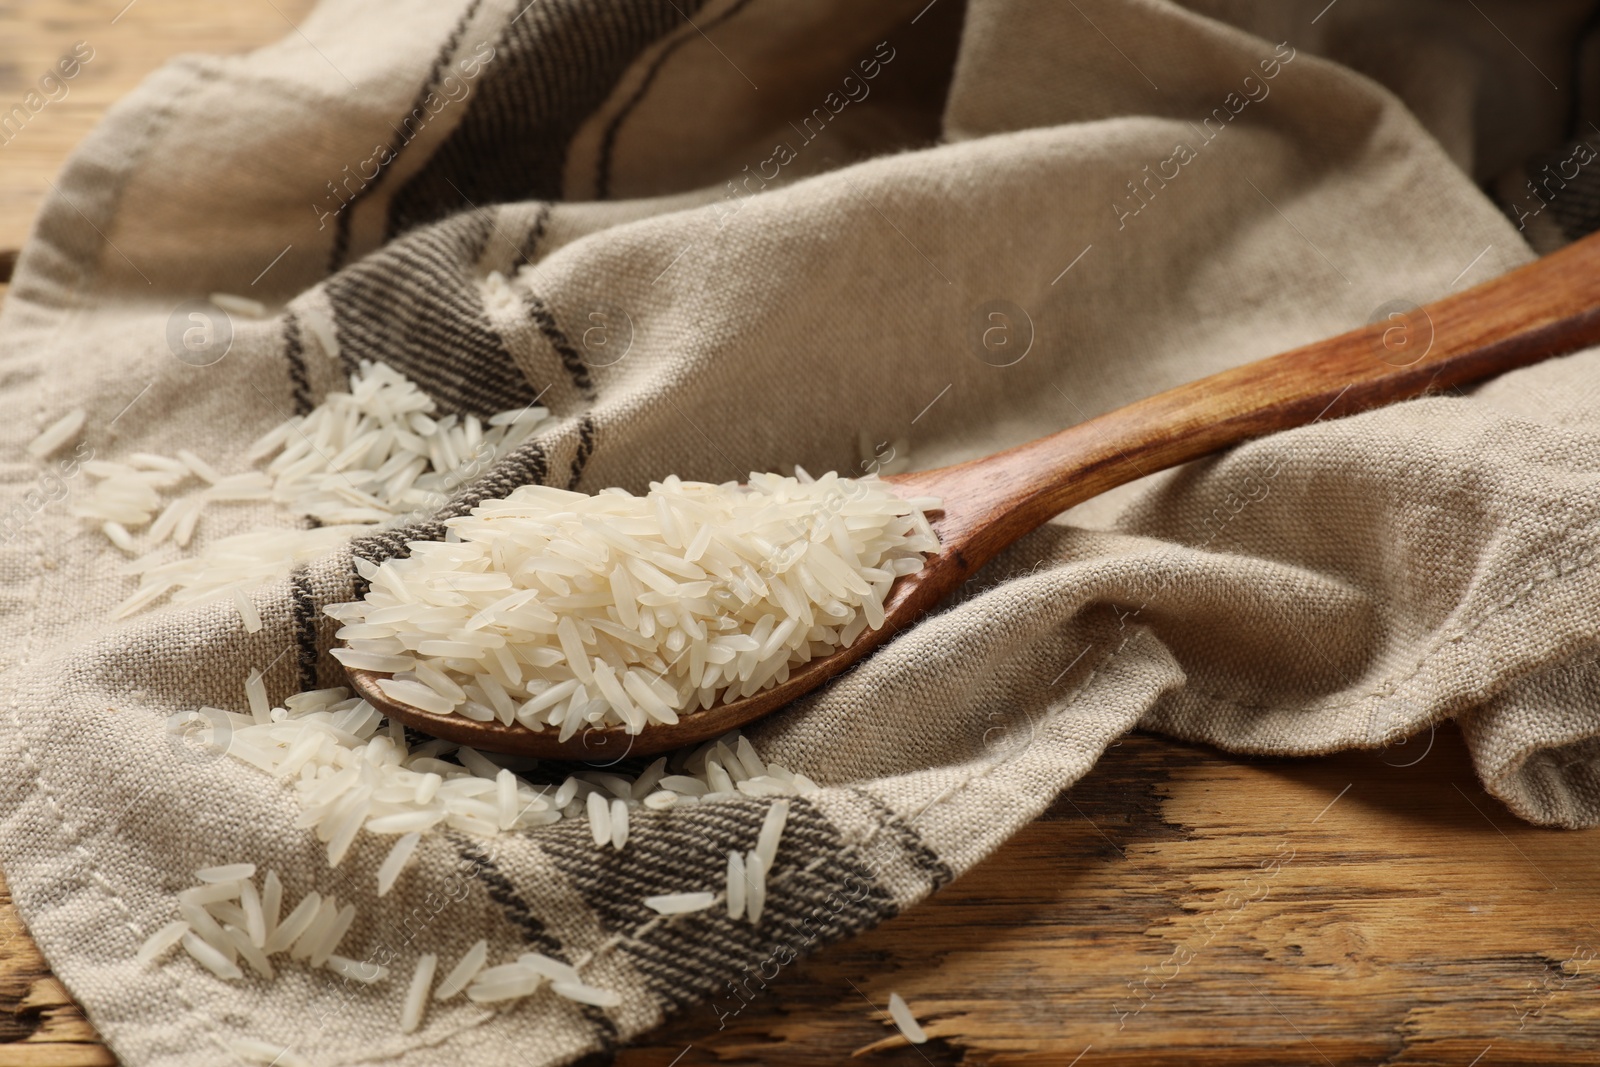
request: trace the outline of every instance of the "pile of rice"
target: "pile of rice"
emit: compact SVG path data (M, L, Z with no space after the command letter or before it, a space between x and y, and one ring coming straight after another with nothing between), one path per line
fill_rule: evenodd
M259 673L252 671L245 686L250 715L207 707L173 722L174 732L186 732L195 724L210 731L210 742L234 758L288 783L302 806L297 825L311 829L325 845L329 866L338 866L361 831L396 839L376 876L379 897L391 890L425 834L444 827L486 837L586 817L597 847L624 848L630 811L643 807L656 811L740 797L788 797L817 792L817 784L804 775L762 760L750 742L736 731L714 741L659 758L636 776L588 769L569 776L557 787L536 787L514 770L532 762L485 754L439 739L411 746L402 727L341 687L295 694L278 707L271 706Z
M313 891L305 895L286 915L282 914L284 887L276 871L269 871L259 889L255 883L256 865L239 863L201 869L195 874L200 884L176 894L180 918L161 927L142 944L135 957L142 964L149 965L179 943L192 958L221 979L233 981L244 979L241 960L253 971L269 981L277 976L270 957L286 953L291 961L303 961L312 968L324 968L349 979L370 985L387 977L388 969L370 962L363 963L335 953L356 917L356 908Z
M521 444L550 418L546 408L531 405L480 420L474 415L435 417L436 402L402 374L383 363L363 361L350 379L350 391L329 393L309 414L288 419L256 441L247 457L264 468L225 475L192 451L180 450L172 457L137 451L114 461L94 459L82 464L94 484L73 506L73 514L98 527L114 545L135 558L124 572L141 578L138 590L119 607L118 618L134 614L170 595L174 603L191 602L231 592L242 602L244 592L285 577L298 565L325 554L375 526L433 514L462 485ZM320 527L261 529L212 541L200 554L172 559L166 543L187 548L206 509L217 504L270 501ZM47 428L29 448L37 456L45 456L82 430L83 412L79 409Z
M505 764L530 762L490 756L439 739L409 747L403 728L342 688L294 694L279 707L270 706L261 675L253 670L244 685L250 715L203 707L192 719L210 726L213 741L230 756L289 782L302 807L297 823L326 843L330 867L342 862L360 831L396 838L376 873L379 897L390 892L426 835L445 827L485 837L585 817L596 847L622 849L627 841L628 813L641 807L658 811L743 797L772 797L754 849L730 852L724 894L700 891L651 896L642 901L668 921L726 902L728 917L758 925L793 797L818 791L811 779L763 759L738 731L696 748L660 757L636 775L590 770L568 776L560 785L536 787ZM136 955L148 965L177 945L219 978L235 982L246 978L245 966L265 980L276 977L272 957L282 956L363 984L382 983L390 974L382 964L337 953L356 918L355 907L312 891L284 916L283 884L274 871L257 887L254 864L240 863L197 871L200 884L177 894L179 917L151 934ZM622 1003L617 993L584 983L577 965L532 952L489 967L487 940L476 943L436 985L437 954L420 955L401 1006L400 1029L409 1034L422 1024L428 1003L463 995L477 1005L500 1004L549 991L576 1002L607 1008ZM245 1036L233 1051L269 1062L302 1063L290 1049Z
M150 966L179 944L191 958L223 981L241 981L246 977L241 962L262 979L275 980L274 955L366 985L384 982L390 970L377 962L338 955L336 951L356 920L356 908L311 890L284 915L284 887L276 871L269 871L258 888L255 864L239 863L201 869L196 874L199 884L176 894L180 917L160 927L144 941L134 956L141 965ZM555 994L583 1004L615 1008L622 1000L615 992L587 984L573 965L537 952L523 953L511 962L487 969L488 941L479 940L435 988L432 982L438 956L422 953L402 1005L399 1022L402 1032L410 1033L420 1026L430 991L434 1000L444 1001L462 993L475 1004L499 1004L537 994L546 983ZM252 1038L239 1038L237 1051L249 1059L258 1051L272 1056L267 1062L305 1062L288 1049Z
M619 1006L623 1000L616 992L586 984L575 966L538 952L523 952L514 959L495 966L488 966L488 943L481 939L466 951L451 971L435 986L433 980L437 970L437 954L424 954L419 958L401 1010L400 1028L403 1033L415 1032L423 1020L429 1000L445 1001L463 993L468 1001L481 1006L500 1005L535 995L546 985L556 994L576 1002L602 1008Z
M592 495L528 485L447 522L447 541L412 543L409 558L356 564L371 587L362 601L328 606L346 646L333 654L348 667L392 674L378 685L393 700L428 712L558 731L563 741L585 726L621 726L636 734L649 722L675 723L680 713L751 695L786 680L792 669L854 641L864 630L884 624L883 602L895 578L916 572L939 543L923 512L939 507L938 498L901 498L878 478L846 479L831 473L815 480L798 468L795 477L753 473L748 485L687 482L669 476L638 497L616 488Z

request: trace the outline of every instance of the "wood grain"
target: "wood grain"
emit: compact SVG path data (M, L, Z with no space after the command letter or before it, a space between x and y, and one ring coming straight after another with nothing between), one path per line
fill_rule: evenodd
M1600 1001L1597 976L1600 831L1567 832L1528 827L1483 794L1453 727L1382 753L1347 753L1316 760L1236 759L1207 749L1136 735L1113 748L1089 776L989 859L929 902L863 936L786 969L723 1026L710 1009L696 1009L615 1055L621 1067L708 1067L713 1064L838 1065L865 1047L862 1064L1069 1065L1135 1064L1484 1066L1600 1063ZM113 27L108 21L123 4L56 1L46 10L0 6L0 94L17 94L76 40L91 40L99 51L68 98L0 150L0 248L20 244L50 175L105 107L166 56L181 51L231 51L281 35L284 19L264 0L225 5L191 0L139 0ZM0 886L0 1067L94 1067L115 1062L45 966ZM905 995L934 1038L916 1049L893 1037L882 1010L892 990ZM272 0L287 17L299 18L310 0Z

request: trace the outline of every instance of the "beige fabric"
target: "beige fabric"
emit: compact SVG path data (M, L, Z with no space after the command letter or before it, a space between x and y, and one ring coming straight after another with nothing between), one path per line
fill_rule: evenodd
M850 4L716 0L643 47L572 129L558 172L573 203L497 202L466 276L508 271L531 243L534 265L517 280L575 333L596 305L625 311L633 340L623 360L589 368L592 402L538 322L512 308L485 312L510 358L563 421L543 442L552 484L638 488L666 473L724 481L758 468L856 471L886 441L924 467L986 454L1202 375L1355 326L1395 299L1424 303L1531 259L1524 237L1474 184L1560 137L1567 55L1586 4L1490 4L1418 3L1402 18L1378 0L1344 0L1322 12L1265 2L896 0L862 16ZM266 629L248 636L228 603L108 621L129 586L119 553L69 514L84 478L28 460L22 448L41 426L81 404L95 455L194 448L225 468L292 407L284 318L237 323L233 351L207 369L174 360L163 334L175 304L220 288L302 311L326 306L332 232L308 206L406 110L453 31L452 55L512 33L549 34L561 5L325 2L300 34L249 57L176 62L119 105L58 179L0 317L4 364L0 475L11 525L0 548L4 649L0 863L49 961L129 1064L222 1063L230 1037L280 1041L315 1064L558 1063L654 1026L675 1003L661 983L664 925L623 921L626 888L656 847L714 875L715 855L665 815L643 819L605 889L584 881L581 826L484 843L430 837L399 890L379 902L369 887L388 842L363 838L335 873L294 818L293 798L247 765L195 758L166 735L167 717L203 703L242 709L244 673L260 665L277 700L299 683L290 583L257 594ZM834 907L839 886L791 867L774 872L774 906L821 917L822 937L712 929L681 996L713 1026L737 1007L740 974L892 915L988 854L1134 725L1247 753L1314 754L1393 741L1449 717L1461 723L1486 786L1526 819L1571 827L1600 822L1595 510L1600 501L1599 354L1590 351L1514 373L1483 387L1278 435L1091 502L1024 540L976 578L964 595L838 682L753 731L760 750L828 787L814 805L815 862L864 871L875 893ZM141 972L131 957L199 865L248 859L283 871L292 898L314 887L361 906L348 945L393 967L388 984L358 990L291 966L275 984L223 984L180 957ZM396 1033L399 1002L419 951L453 958L486 935L500 958L547 936L626 1004L601 1014L546 996L498 1014L453 1001L410 1038ZM388 190L352 209L355 254L380 247L391 188L418 173L475 106L444 109ZM994 300L1011 304L1015 363L975 344ZM202 540L293 516L242 508L207 513ZM351 595L349 556L312 568L318 603ZM313 394L336 387L342 370L312 349L305 356ZM748 182L782 142L795 154L770 183ZM824 136L798 144L818 107Z

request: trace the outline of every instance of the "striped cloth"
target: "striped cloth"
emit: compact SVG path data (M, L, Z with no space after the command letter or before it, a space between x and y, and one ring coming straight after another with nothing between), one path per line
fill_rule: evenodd
M1594 522L1600 501L1599 355L1583 352L1485 385L1263 440L1084 505L1001 556L952 601L854 671L750 732L759 751L825 786L793 807L759 929L711 911L663 920L643 897L720 888L724 855L756 844L762 800L637 813L625 851L596 850L580 822L491 839L435 832L391 895L371 888L389 842L364 835L334 872L285 791L238 761L186 759L165 723L200 704L243 710L246 671L262 667L272 698L341 681L322 607L359 592L351 557L390 558L482 500L521 484L638 490L666 473L719 482L792 465L852 472L893 452L922 468L990 453L1174 385L1475 284L1596 227L1595 165L1574 162L1573 92L1588 4L1476 3L1480 14L1363 3L968 0L325 0L297 32L250 56L175 60L112 110L54 183L1 314L0 715L0 865L48 960L127 1064L219 1064L238 1037L279 1044L313 1064L563 1063L611 1050L679 1011L719 1028L800 956L893 917L980 861L1136 726L1246 752L1308 755L1387 743L1456 718L1488 789L1527 819L1572 827L1600 820L1600 680ZM95 456L190 448L233 470L256 435L338 388L362 359L387 361L455 412L485 414L540 399L557 419L425 521L363 538L257 596L265 628L248 634L227 601L109 620L130 587L119 554L69 513L82 483L23 454L36 430L81 405ZM275 983L222 983L181 955L144 969L132 957L198 867L240 860L280 870L291 900L313 889L359 905L344 950L391 965L395 978L370 988L287 966ZM503 1011L436 1003L417 1034L397 1030L405 979L423 952L449 962L484 937L496 962L536 948L624 996L615 1009L538 995ZM204 368L177 359L165 338L178 311L218 290L264 301L266 319L231 318L227 356ZM198 541L297 520L264 504L208 511ZM1524 158L1578 170L1541 194L1532 234Z

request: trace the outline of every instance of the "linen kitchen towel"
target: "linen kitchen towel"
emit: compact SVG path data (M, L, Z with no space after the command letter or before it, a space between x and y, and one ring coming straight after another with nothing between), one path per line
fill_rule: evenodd
M848 474L980 457L1195 378L1333 334L1483 281L1600 225L1595 132L1574 89L1590 3L1054 0L324 0L298 31L258 53L173 61L115 107L54 182L0 314L0 652L1 866L47 960L128 1064L216 1064L263 1045L313 1064L563 1063L625 1042L675 1012L701 1011L712 1028L799 955L890 918L973 866L1136 726L1245 753L1310 755L1392 743L1449 718L1461 724L1485 786L1527 820L1566 827L1600 821L1600 582L1594 569L1600 489L1600 353L1579 352L1486 383L1263 439L1085 504L1013 547L952 601L835 683L746 732L759 752L822 786L794 800L759 927L714 910L664 918L641 903L650 894L719 890L727 851L755 846L765 799L635 811L625 849L597 849L581 819L490 837L430 831L394 890L379 898L373 877L393 840L363 832L335 870L287 785L245 762L186 746L170 726L206 706L247 713L244 678L261 669L272 702L342 681L325 606L360 593L355 557L377 562L444 534L440 521L521 484L640 492L665 474L718 482L795 467ZM89 463L189 449L223 471L248 469L251 441L341 388L364 361L383 361L462 417L541 403L553 414L528 441L465 481L442 511L346 540L252 594L256 631L226 595L113 616L135 587L124 553L71 510L90 491ZM391 971L372 986L286 963L275 980L222 981L180 951L144 967L134 956L200 867L239 861L279 871L287 901L315 891L357 906L340 952ZM588 1005L544 992L502 1007L439 1001L413 1034L397 1025L410 976L425 953L447 965L484 937L495 962L539 950L621 1001ZM248 529L304 529L302 518L268 501L209 508L176 558ZM24 450L41 429L78 407L88 416L75 441L42 461Z

